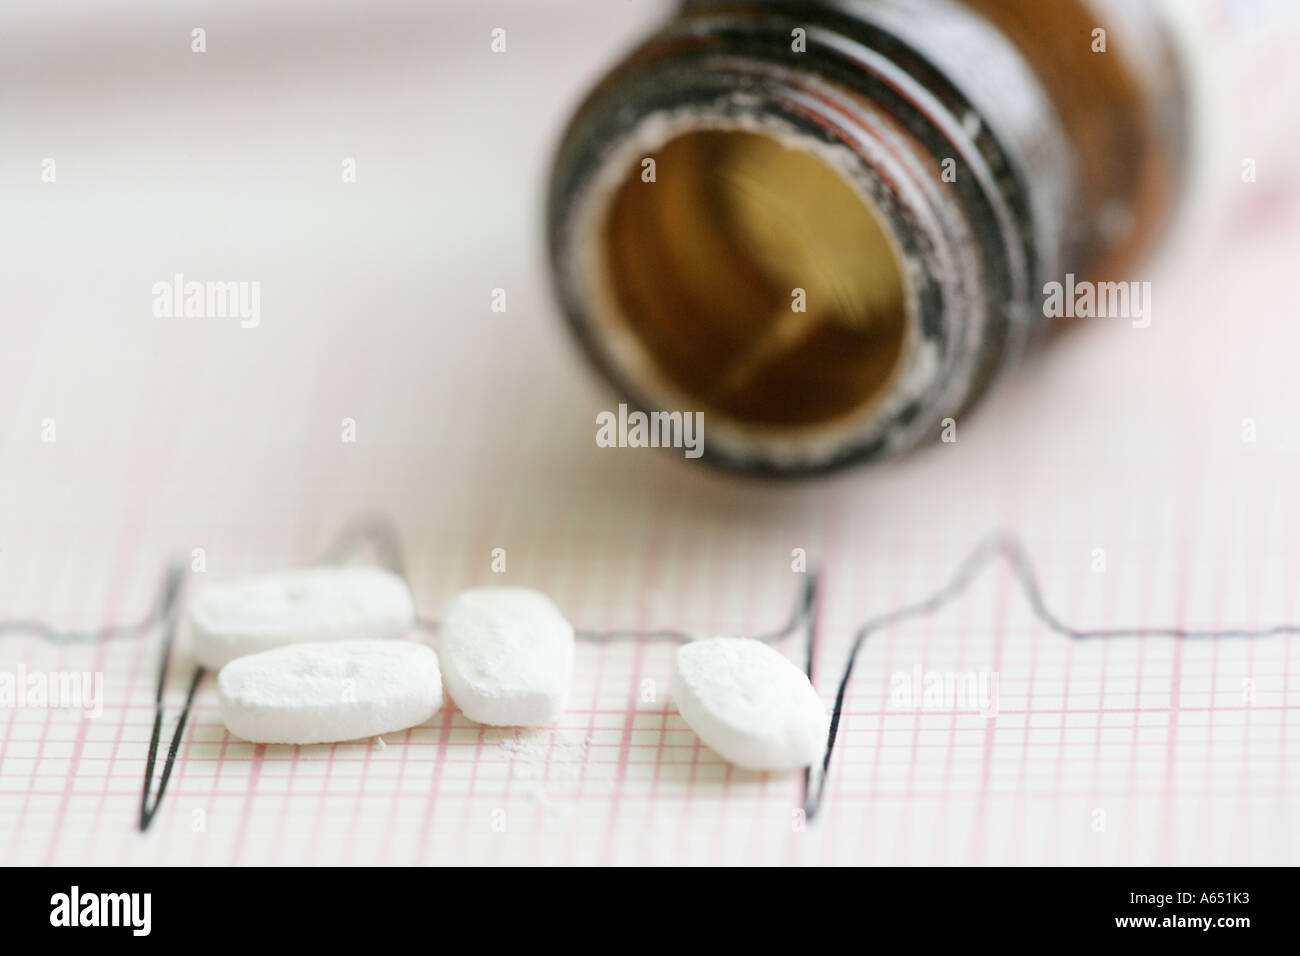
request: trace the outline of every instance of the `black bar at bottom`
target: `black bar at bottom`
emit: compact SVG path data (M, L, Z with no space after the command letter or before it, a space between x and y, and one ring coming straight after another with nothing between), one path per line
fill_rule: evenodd
M1121 940L1182 945L1198 938L1221 945L1289 937L1296 911L1293 872L1285 869L937 869L760 871L735 869L724 874L664 870L593 874L576 870L554 875L503 871L457 875L409 869L109 869L10 869L0 899L0 933L9 944L32 936L50 942L75 935L77 942L140 944L152 939L207 947L222 941L248 945L275 931L277 944L364 942L439 931L429 944L488 929L494 946L499 934L535 932L537 946L576 932L593 947L642 943L711 927L732 941L782 925L795 932L848 933L866 948L891 935L934 943L970 941Z

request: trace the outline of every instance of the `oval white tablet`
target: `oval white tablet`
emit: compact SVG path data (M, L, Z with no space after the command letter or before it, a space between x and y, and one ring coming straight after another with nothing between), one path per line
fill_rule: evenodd
M549 598L539 592L520 588L479 588L461 592L448 603L443 614L437 643L447 693L465 715L476 722L501 726L548 726L556 721L566 706L572 677L574 650L574 630Z
M684 644L676 654L672 694L680 715L705 744L734 765L753 770L787 771L803 768L821 759L827 739L828 712L805 674L776 650L753 639L718 637Z
M197 659L206 667L217 668L236 658L292 643L349 640L383 640L407 638L416 617L409 588L401 577L378 568L360 565L302 569L208 585L198 590L188 606Z
M346 641L340 642L295 644L239 658L223 666L218 676L219 705L223 723L232 734L255 743L308 744L343 741L390 733L427 722L441 706L442 690L437 655L429 646L407 641Z

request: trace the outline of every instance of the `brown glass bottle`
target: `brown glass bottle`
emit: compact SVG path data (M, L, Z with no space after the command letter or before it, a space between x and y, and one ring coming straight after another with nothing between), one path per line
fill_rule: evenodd
M1154 6L1135 0L827 0L802 3L695 0L621 62L588 97L571 122L558 153L549 200L551 252L559 295L574 331L596 364L638 408L705 412L707 460L747 470L797 474L896 453L933 439L982 395L995 375L1044 330L1043 285L1070 273L1093 280L1126 275L1170 217L1184 172L1186 114L1174 45Z

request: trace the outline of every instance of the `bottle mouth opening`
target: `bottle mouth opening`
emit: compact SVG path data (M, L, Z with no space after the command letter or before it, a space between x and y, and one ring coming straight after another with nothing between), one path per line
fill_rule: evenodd
M665 383L701 410L712 411L740 427L783 429L823 425L859 415L888 393L904 359L909 327L909 287L891 235L874 208L845 177L820 157L767 134L745 130L699 129L680 133L629 168L611 196L598 242L600 265L620 321Z

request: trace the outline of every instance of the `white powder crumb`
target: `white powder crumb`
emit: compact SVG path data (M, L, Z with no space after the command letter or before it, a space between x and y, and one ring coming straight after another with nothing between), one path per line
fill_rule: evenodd
M541 804L551 805L548 785L562 791L576 791L582 784L583 771L588 759L591 738L584 733L552 730L520 729L500 740L500 748L512 765L511 778L531 782L530 796Z

